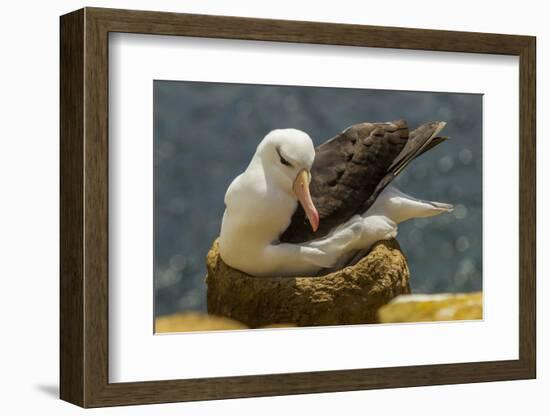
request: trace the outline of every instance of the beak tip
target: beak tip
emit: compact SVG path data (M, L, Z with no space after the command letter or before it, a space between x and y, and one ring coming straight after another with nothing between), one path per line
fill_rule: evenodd
M294 182L293 186L293 190L295 194L296 198L302 206L308 219L313 232L317 231L319 227L320 219L319 214L312 200L309 190L309 172L303 169L297 176Z
M311 225L313 232L316 232L318 230L320 221L318 215L318 213L313 220L313 223L312 221Z

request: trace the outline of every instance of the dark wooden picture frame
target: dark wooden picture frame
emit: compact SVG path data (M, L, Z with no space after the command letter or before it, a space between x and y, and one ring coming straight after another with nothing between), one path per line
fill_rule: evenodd
M535 63L536 43L534 37L522 36L305 22L93 8L85 8L63 16L60 20L60 111L61 159L60 334L60 395L63 400L85 407L90 407L342 391L536 378L535 285L536 221L535 135L536 115ZM281 374L123 383L109 383L108 374L108 122L108 34L114 32L356 46L511 55L519 56L520 74L519 115L520 195L519 310L519 360L514 360Z

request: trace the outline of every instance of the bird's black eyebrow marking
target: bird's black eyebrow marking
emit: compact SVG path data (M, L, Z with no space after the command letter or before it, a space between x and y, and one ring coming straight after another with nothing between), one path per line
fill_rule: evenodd
M279 147L276 147L276 151L280 159L280 162L284 165L291 167L293 167L293 165L286 159L282 156L281 152Z

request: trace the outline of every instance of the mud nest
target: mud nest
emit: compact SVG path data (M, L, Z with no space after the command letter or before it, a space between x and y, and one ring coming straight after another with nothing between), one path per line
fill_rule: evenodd
M355 324L377 322L377 310L397 296L410 293L409 278L410 274L406 259L396 240L379 241L367 255L354 265L326 275L314 277L254 277L232 268L224 263L219 254L218 242L215 241L207 256L207 305L209 314L227 317L241 322L252 328L269 325L286 324L300 326Z

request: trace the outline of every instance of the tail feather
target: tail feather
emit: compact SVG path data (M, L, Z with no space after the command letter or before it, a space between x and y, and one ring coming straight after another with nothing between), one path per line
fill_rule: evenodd
M438 210L441 212L452 212L454 209L454 205L446 203L431 201L426 201L436 208Z
M419 155L420 157L420 155L425 153L434 147L445 141L450 138L447 136L437 136L435 137L429 141L428 145L425 147Z
M411 132L407 143L402 150L389 167L385 176L380 181L372 194L363 205L361 212L365 212L374 202L383 190L392 182L394 178L418 156L424 153L447 139L447 137L443 137L437 136L442 130L446 126L446 122L440 121L435 121L423 124Z
M387 170L396 176L413 160L418 156L438 144L445 140L445 139L441 137L437 138L437 134L445 127L446 122L438 121L440 122L435 122L425 123L410 133L409 139L401 152Z

